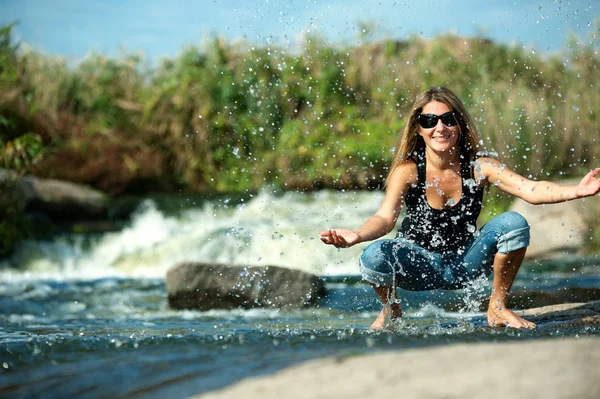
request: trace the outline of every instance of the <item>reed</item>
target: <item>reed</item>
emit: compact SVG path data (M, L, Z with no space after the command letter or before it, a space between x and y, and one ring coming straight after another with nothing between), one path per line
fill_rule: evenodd
M299 54L274 46L259 46L244 42L232 42L216 37L205 47L191 46L174 59L166 59L151 67L142 54L124 54L116 59L93 53L73 67L61 59L30 51L18 51L11 43L11 25L0 29L0 123L3 127L0 142L4 148L21 134L32 133L40 137L44 145L44 158L30 169L37 174L87 183L111 193L184 190L206 192L230 192L255 191L268 184L285 189L354 188L362 189L380 187L386 175L396 134L400 131L416 94L431 85L445 85L455 90L467 103L486 138L485 145L519 172L538 179L578 175L597 161L600 150L597 127L600 95L596 87L599 61L597 36L585 40L571 37L562 53L541 55L534 50L500 44L484 39L443 35L429 41L416 36L406 41L385 40L353 46L334 45L315 35L306 37Z

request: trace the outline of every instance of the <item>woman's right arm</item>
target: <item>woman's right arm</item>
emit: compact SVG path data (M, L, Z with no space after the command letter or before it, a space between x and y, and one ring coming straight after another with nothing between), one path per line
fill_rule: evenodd
M411 185L417 182L417 169L415 163L411 161L406 161L397 167L390 176L383 201L377 213L367 219L362 226L355 230L341 229L330 229L319 233L321 240L326 244L335 246L339 248L344 248L352 246L361 242L374 240L383 236L393 230L400 214L405 197Z

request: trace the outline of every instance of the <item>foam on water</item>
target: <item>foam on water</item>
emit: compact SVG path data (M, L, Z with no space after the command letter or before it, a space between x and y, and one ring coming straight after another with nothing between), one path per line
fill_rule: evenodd
M382 192L347 192L287 193L279 195L263 191L250 200L234 206L226 200L216 200L195 208L189 208L176 215L166 215L150 200L145 201L133 216L129 225L118 232L110 232L98 237L79 235L62 236L50 241L25 241L17 249L12 257L0 263L2 277L6 279L17 278L97 278L109 276L163 277L170 266L183 261L212 262L246 265L274 265L298 269L321 275L358 274L358 257L365 245L360 245L340 251L330 246L325 246L318 238L318 231L334 227L357 228L368 217L376 211L382 199Z

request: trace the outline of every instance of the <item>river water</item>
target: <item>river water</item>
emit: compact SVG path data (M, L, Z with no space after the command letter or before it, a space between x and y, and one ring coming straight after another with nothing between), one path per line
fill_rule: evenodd
M453 343L600 335L598 326L563 326L545 323L532 332L488 328L478 306L490 291L483 281L466 291L400 292L407 317L385 332L372 332L368 328L380 309L374 293L358 277L357 259L364 245L342 251L321 244L317 232L329 227L355 227L376 210L383 196L378 192L263 193L253 196L212 199L173 197L144 200L129 222L117 231L101 234L70 234L43 241L23 242L11 258L0 262L0 397L28 398L101 397L184 397L222 387L242 378L272 372L293 363L322 356L362 353L377 350L401 349ZM167 269L180 261L204 261L246 265L277 265L306 271L325 277L329 294L316 308L288 311L256 309L252 310L174 311L167 307L164 280ZM524 264L513 289L556 292L567 287L600 287L599 257Z

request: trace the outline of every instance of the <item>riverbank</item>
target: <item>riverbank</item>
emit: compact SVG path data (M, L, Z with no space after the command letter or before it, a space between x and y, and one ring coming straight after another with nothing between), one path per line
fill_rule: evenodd
M273 375L243 381L223 390L197 397L204 399L215 399L241 397L248 399L291 398L340 398L347 399L372 397L433 398L563 398L600 398L600 387L597 382L597 366L600 359L600 338L581 338L548 339L536 341L501 343L473 343L355 356L340 356L312 361L286 369Z

